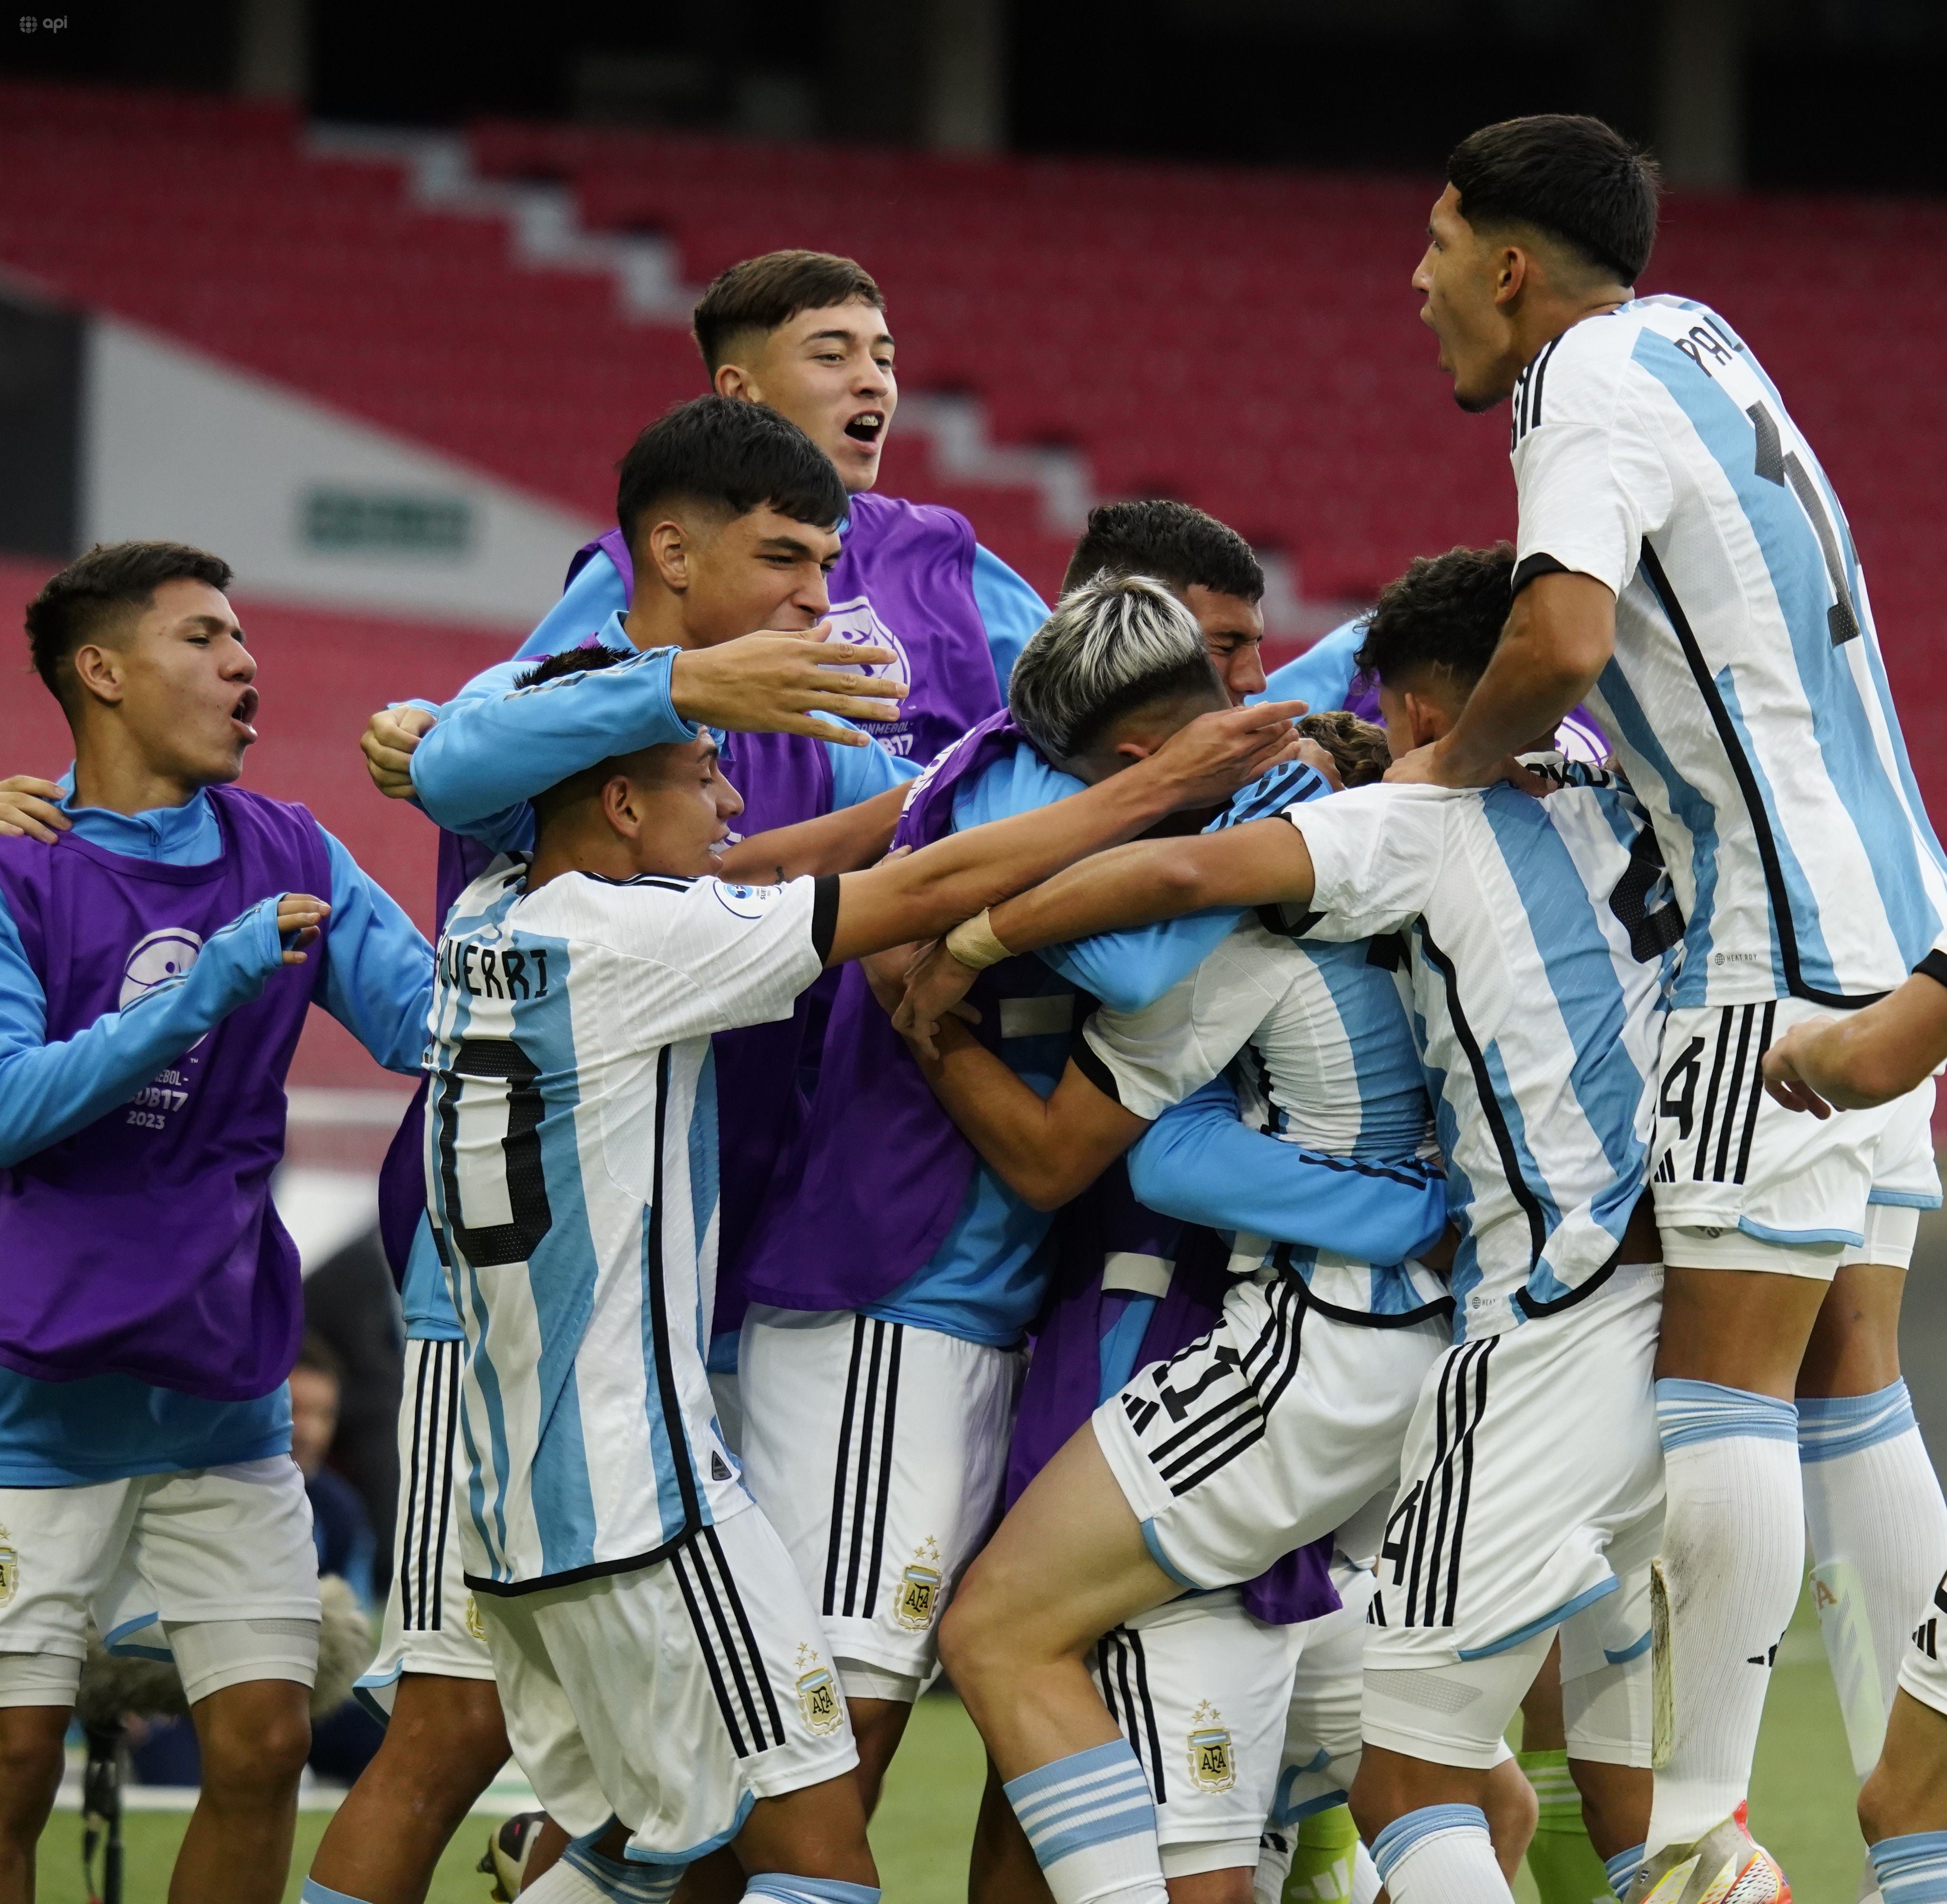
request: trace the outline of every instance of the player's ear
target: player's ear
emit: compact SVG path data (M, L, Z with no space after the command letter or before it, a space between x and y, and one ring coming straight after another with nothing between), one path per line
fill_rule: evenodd
M1443 738L1454 723L1444 707L1434 698L1416 692L1407 691L1402 698L1410 726L1413 746L1418 748Z
M124 658L118 649L109 645L88 642L76 650L70 661L75 676L87 694L96 701L109 704L119 704L124 697Z
M611 776L602 785L599 796L603 816L613 831L622 837L633 841L640 835L646 816L642 793L629 775L619 773Z
M1528 252L1522 247L1510 245L1500 247L1494 257L1494 296L1496 305L1504 308L1518 298L1529 282L1533 270L1533 262Z
M730 362L720 365L712 379L712 387L716 394L729 398L760 402L763 401L750 373L742 367Z
M692 540L684 525L672 519L665 519L654 524L645 540L645 552L662 584L670 593L683 593L692 583Z

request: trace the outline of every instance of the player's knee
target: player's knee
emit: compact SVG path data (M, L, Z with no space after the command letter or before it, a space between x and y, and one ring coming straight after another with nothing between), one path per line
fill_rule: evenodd
M463 1811L468 1808L510 1755L504 1717L494 1682L414 1674L403 1680L380 1753L388 1782L410 1787L420 1802L437 1806L457 1799Z
M1869 1846L1886 1837L1899 1835L1904 1828L1903 1807L1896 1777L1882 1757L1861 1788L1856 1803L1856 1813L1862 1837Z
M228 1803L274 1803L295 1788L311 1749L311 1734L306 1689L293 1683L263 1680L210 1695L199 1726L203 1787Z
M47 1716L49 1708L17 1707L0 1710L0 1833L16 1839L37 1837L51 1812L63 1770L64 1711L56 1719Z

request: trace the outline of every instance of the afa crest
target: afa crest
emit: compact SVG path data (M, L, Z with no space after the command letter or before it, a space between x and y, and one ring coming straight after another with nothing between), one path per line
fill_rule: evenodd
M915 1550L913 1560L903 1571L894 1595L894 1616L898 1625L908 1631L921 1632L929 1628L939 1608L941 1553L936 1540L930 1535Z
M1235 1787L1237 1774L1231 1736L1216 1708L1206 1700L1194 1710L1187 1741L1189 1769L1192 1781L1199 1789L1212 1793L1226 1791Z
M795 1685L802 1715L807 1729L816 1735L825 1735L838 1730L844 1722L844 1709L835 1678L815 1649L800 1643L796 1657L797 1677Z
M19 1584L19 1556L5 1528L0 1525L0 1608L7 1605L14 1598Z
M484 1643L487 1636L484 1622L475 1596L469 1592L466 1599L463 1618L466 1630L475 1640Z

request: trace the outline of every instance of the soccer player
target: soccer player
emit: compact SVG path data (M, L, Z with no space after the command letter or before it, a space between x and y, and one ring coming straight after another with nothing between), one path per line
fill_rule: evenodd
M714 393L769 406L798 425L830 459L847 494L842 556L831 571L829 619L835 638L890 650L893 659L871 665L910 691L895 717L874 729L892 753L922 766L974 723L999 708L1014 659L1048 611L1031 587L977 540L967 519L951 509L872 494L898 400L893 346L880 287L854 261L820 252L788 249L740 262L713 280L695 310L692 330ZM578 642L630 604L636 571L624 536L613 531L580 553L562 600L537 628L525 653L547 653Z
M1947 1560L1947 1514L1899 1377L1896 1324L1918 1209L1939 1199L1927 1136L1930 1083L1876 1110L1825 1123L1786 1115L1760 1088L1764 1048L1819 1011L1859 1006L1901 984L1947 923L1947 875L1908 766L1856 551L1831 485L1753 351L1723 317L1686 299L1633 295L1655 232L1656 181L1648 162L1599 121L1550 115L1485 128L1455 149L1415 283L1462 407L1482 411L1511 398L1520 557L1506 638L1459 723L1395 770L1402 779L1455 787L1493 779L1510 750L1586 695L1653 818L1687 921L1684 959L1664 1034L1653 1186L1669 1280L1658 1373L1669 1472L1669 1520L1657 1587L1670 1621L1659 1670L1673 1701L1639 1896L1693 1899L1754 1854L1730 1816L1745 1792L1772 1654L1799 1592L1806 1525L1847 1634L1871 1639L1872 1671L1834 1661L1856 1759L1871 1763L1899 1633Z
M108 1641L175 1660L202 1748L203 1789L175 1864L173 1895L240 1904L283 1896L317 1652L317 1561L286 1387L303 1327L298 1257L270 1200L284 1135L284 1076L310 1006L327 1009L388 1068L416 1073L425 1039L432 953L397 906L303 810L235 788L258 710L257 668L225 593L231 572L215 555L171 543L98 546L50 580L26 611L33 661L71 725L76 757L49 838L0 839L0 1241L7 1263L0 1320L0 1894L16 1904L33 1897L36 1843L54 1800L91 1615Z
M752 1877L746 1895L843 1903L876 1896L852 1740L822 1627L777 1536L741 1485L704 1370L717 1228L713 1033L783 1017L825 966L940 930L976 896L1010 890L1183 807L1219 799L1289 751L1280 709L1224 710L1075 799L856 874L759 888L715 877L740 798L720 774L711 736L636 751L573 776L540 797L532 861L484 875L457 902L440 948L428 1118L428 1179L440 1246L467 1336L460 1396L469 1471L460 1522L467 1584L478 1599L518 1760L575 1847L534 1887L536 1898L667 1896L686 1865L729 1841ZM544 695L553 676L633 664L570 653L545 663L528 692Z
M825 649L796 630L814 630L828 604L824 572L835 557L844 495L829 462L794 426L760 406L710 397L679 407L642 435L621 470L617 514L628 525L641 583L632 605L599 630L597 644L628 659L623 668L580 669L538 692L512 692L533 663L502 664L475 677L422 735L401 734L397 750L366 743L384 791L413 796L442 826L442 912L497 850L524 851L533 841L528 796L621 749L694 738L705 723L741 729L723 739L754 831L850 811L864 828L803 863L822 871L867 863L882 851L911 771L841 721L890 702L897 684L862 681L816 664ZM404 1254L407 1364L400 1424L401 1473L398 1563L379 1655L361 1683L361 1696L391 1718L386 1745L327 1832L312 1868L314 1899L418 1904L444 1844L507 1754L491 1664L459 1563L451 1490L457 1462L460 1330L431 1238L422 1224ZM802 1005L791 1022L726 1033L719 1053L720 1099L737 1135L726 1147L725 1249L732 1250L797 1110L794 1076L809 1015ZM388 1168L424 1203L419 1155L395 1143Z
M868 1794L874 1794L920 1689L933 1670L938 1611L997 1514L1025 1330L1046 1286L1048 1213L1029 1206L980 1161L934 1101L860 972L840 983L811 1110L758 1221L745 1282L753 1303L740 1349L750 1483L818 1595L859 1734ZM1023 652L1010 686L1013 701L1057 710L1048 721L995 717L975 726L917 782L895 839L915 845L1007 815L1056 804L1144 758L1194 715L1228 702L1196 621L1154 581L1099 580L1072 591ZM1045 1090L1064 1060L1076 995L1147 985L1147 971L1178 957L1166 932L1015 963L989 981L992 1025L1008 1064ZM1321 784L1312 769L1294 764L1246 803ZM868 1180L845 1162L862 1144L883 1149L887 1131L899 1138Z
M1646 1570L1661 1514L1661 1471L1649 1388L1661 1280L1641 1215L1659 998L1678 924L1658 897L1641 811L1605 775L1561 771L1545 799L1499 785L1480 794L1385 786L1357 789L1204 838L1154 841L1105 854L963 927L919 970L905 1011L922 1026L966 986L969 968L1039 944L1218 906L1277 906L1295 936L1395 944L1462 1237L1450 1279L1456 1344L1434 1361L1408 1429L1401 1486L1383 1543L1365 1661L1364 1751L1352 1803L1395 1903L1507 1899L1480 1803L1506 1723L1559 1627L1574 1651L1575 1768L1599 1850L1634 1864L1648 1813ZM1110 1404L1045 1470L974 1567L945 1624L944 1655L1039 1849L1057 1899L1159 1898L1160 1879L1138 1775L1063 1644L1047 1632L1164 1602L1181 1584L1158 1561L1144 1520L1177 1568L1191 1552L1236 1573L1289 1530L1243 1501L1199 1519L1196 1500L1228 1500L1222 1488L1173 1495L1146 1476L1143 1449L1164 1411L1194 1421L1198 1401L1165 1373ZM1472 614L1403 620L1395 641L1367 642L1396 753L1447 732L1494 649L1506 554L1487 550L1440 559L1475 571ZM1051 1829L1064 1812L1092 1798L1085 1826Z

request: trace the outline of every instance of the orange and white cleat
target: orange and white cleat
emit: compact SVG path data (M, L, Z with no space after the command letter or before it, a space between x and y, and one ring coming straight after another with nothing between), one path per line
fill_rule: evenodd
M1784 1872L1769 1853L1752 1841L1744 1824L1744 1806L1695 1842L1667 1847L1639 1868L1630 1884L1626 1904L1791 1904L1791 1893Z

